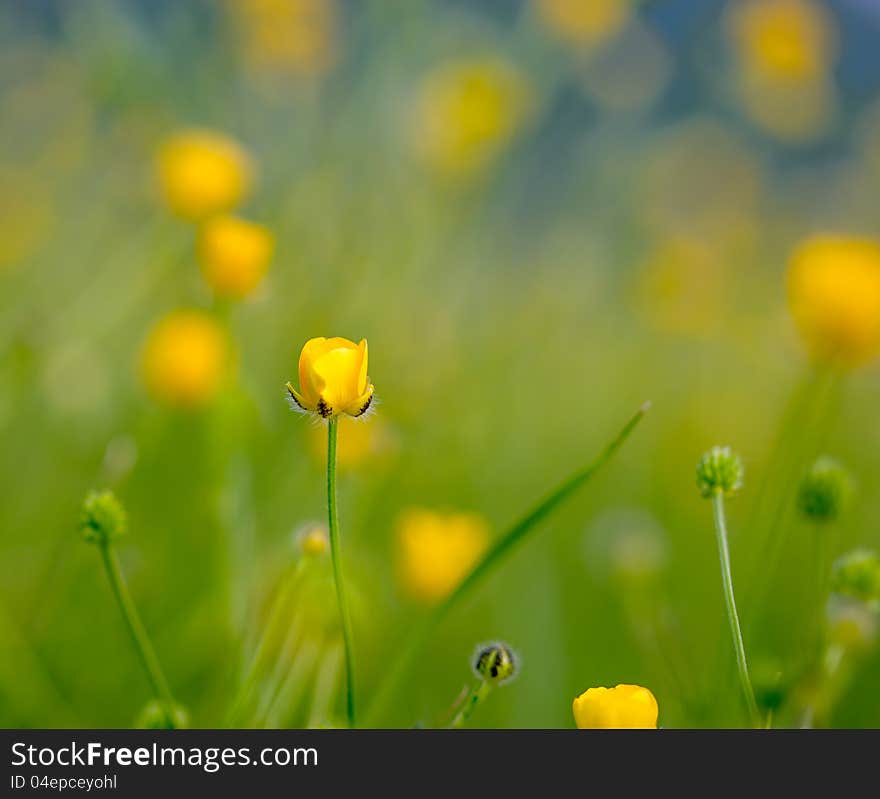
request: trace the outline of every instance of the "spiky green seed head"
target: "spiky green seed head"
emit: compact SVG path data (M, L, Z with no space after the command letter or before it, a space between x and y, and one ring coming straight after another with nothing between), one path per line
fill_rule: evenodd
M743 467L739 457L727 446L714 446L702 456L697 466L697 485L703 498L710 498L718 492L726 496L731 497L741 488L743 480Z
M176 703L169 708L162 702L156 699L151 699L143 708L138 716L135 726L140 729L186 729L189 724L189 714L183 706Z
M832 590L837 593L857 599L864 602L880 602L880 557L871 550L859 549L846 554L835 562L832 575Z
M511 648L507 644L500 642L496 642L479 647L474 658L473 667L477 676L485 681L498 685L508 682L516 676L518 669L518 658Z
M105 491L101 492L93 491L86 497L82 508L79 529L84 540L97 544L104 545L120 537L125 533L127 522L126 514L122 505L111 491Z
M851 477L845 468L833 458L822 455L810 468L801 481L798 492L798 505L802 513L809 519L819 522L827 522L835 520L846 508L853 492L853 485Z

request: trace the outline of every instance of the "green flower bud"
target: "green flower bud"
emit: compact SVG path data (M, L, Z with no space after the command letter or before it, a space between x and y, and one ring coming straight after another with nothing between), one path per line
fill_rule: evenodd
M848 650L860 650L870 647L877 637L878 613L864 602L839 594L833 594L829 599L826 609L826 619L830 641Z
M135 724L136 728L143 729L184 729L188 727L189 721L189 715L184 707L176 703L168 710L166 703L153 699L146 704L139 714Z
M781 707L787 696L790 687L779 662L773 659L756 659L751 668L751 675L756 701L759 707L766 712L770 711L775 712Z
M718 492L728 496L732 496L741 488L743 480L743 468L739 457L728 447L715 446L702 456L697 466L697 485L703 498L709 498Z
M518 658L507 644L500 642L496 642L479 647L474 659L474 670L477 676L487 682L498 685L506 683L515 677L518 669Z
M814 521L824 522L836 519L847 505L852 493L852 482L849 474L835 459L823 455L811 467L800 483L798 494L798 505L803 514Z
M124 534L127 520L125 510L111 491L97 492L93 491L86 497L82 509L79 529L84 540L102 545L106 544Z
M868 550L856 550L839 558L834 565L832 577L832 590L837 593L845 595L865 602L880 601L880 559L875 552Z

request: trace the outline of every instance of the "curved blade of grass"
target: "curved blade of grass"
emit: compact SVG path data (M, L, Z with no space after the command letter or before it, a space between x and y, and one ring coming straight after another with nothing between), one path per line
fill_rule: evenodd
M435 630L455 605L487 578L500 564L504 557L534 529L536 525L591 478L614 454L626 440L650 407L650 402L645 402L629 420L616 436L592 462L572 475L512 526L494 544L482 559L447 598L432 611L416 629L393 659L393 663L386 678L377 691L366 716L366 722L371 722L381 712L410 665L428 642Z

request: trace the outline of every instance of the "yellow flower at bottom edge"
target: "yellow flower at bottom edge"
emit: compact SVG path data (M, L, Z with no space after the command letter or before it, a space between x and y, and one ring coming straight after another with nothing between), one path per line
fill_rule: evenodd
M149 333L142 353L142 375L145 383L153 398L170 405L187 408L202 406L214 397L220 385L230 361L229 343L221 327L213 318L199 311L176 311L161 319Z
M415 508L402 512L397 525L399 578L406 592L415 598L427 602L435 602L447 596L467 574L487 549L489 542L489 529L484 519L476 513L445 513Z
M157 160L158 176L166 202L173 212L189 220L201 220L214 214L227 212L240 203L250 190L253 180L253 167L249 154L234 140L217 132L193 129L181 132L169 138L160 149Z
M363 415L371 406L374 390L367 374L368 360L367 342L363 338L358 345L347 339L338 337L330 338L319 337L310 339L303 347L299 361L299 393L289 382L286 389L298 407L307 412L313 412L324 418L345 414L355 417Z
M261 225L231 216L220 216L211 219L204 224L199 235L199 258L202 273L207 283L217 295L228 298L241 299L252 293L264 277L273 253L274 243L271 233Z
M819 360L840 366L853 367L863 364L880 354L880 245L872 240L824 235L810 238L796 250L791 260L788 275L788 293L790 308L796 324L812 355Z
M656 699L649 689L636 685L620 684L613 688L599 687L590 688L573 700L573 712L576 724L579 729L657 729L658 705Z

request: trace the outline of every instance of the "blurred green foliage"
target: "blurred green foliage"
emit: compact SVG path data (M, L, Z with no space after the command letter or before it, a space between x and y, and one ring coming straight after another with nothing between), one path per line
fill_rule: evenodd
M478 642L504 639L522 655L521 674L481 706L471 723L488 726L571 727L571 699L590 686L637 682L657 695L662 726L729 726L745 723L725 620L710 510L694 486L695 462L713 444L730 444L744 458L745 486L728 506L734 578L749 656L772 665L773 687L795 685L813 667L824 598L812 592L817 535L827 535L831 555L880 544L880 379L875 364L842 377L818 422L800 438L788 480L773 459L788 401L810 370L785 306L787 253L807 234L828 229L876 236L880 159L880 118L872 84L845 81L877 45L880 21L866 3L820 3L840 42L821 79L836 99L820 130L781 131L752 113L734 86L742 69L722 3L651 1L597 41L572 43L529 3L368 1L313 12L292 53L242 17L272 3L145 2L5 3L0 9L0 478L0 725L129 727L152 697L94 551L76 535L80 505L89 490L110 487L125 504L130 532L117 546L136 601L177 697L197 727L222 724L286 568L297 558L294 530L324 518L324 465L309 421L290 413L284 390L304 341L319 334L370 340L370 373L380 401L374 418L391 443L340 473L340 507L345 563L352 596L360 694L368 701L424 608L399 590L394 529L399 514L412 505L480 512L496 534L566 475L588 461L646 398L654 410L612 463L448 620L399 693L385 724L435 723L470 679L470 658ZM259 183L240 211L273 231L277 251L264 285L247 301L219 309L199 274L193 226L170 215L156 189L154 156L168 135L192 125L219 130L242 142L258 164ZM441 65L488 57L513 66L528 98L514 125L454 174L424 154L424 87ZM178 308L204 308L227 325L236 350L237 373L205 409L177 410L157 404L143 388L138 359L155 320ZM340 723L338 633L322 565L287 612L302 628L288 652L276 641L280 679L294 675L264 724ZM845 515L820 530L794 514L797 478L824 451L845 463L859 487ZM880 725L880 652L862 657L830 720L839 726ZM786 510L775 525L752 524L769 495ZM310 696L326 695L316 715Z

